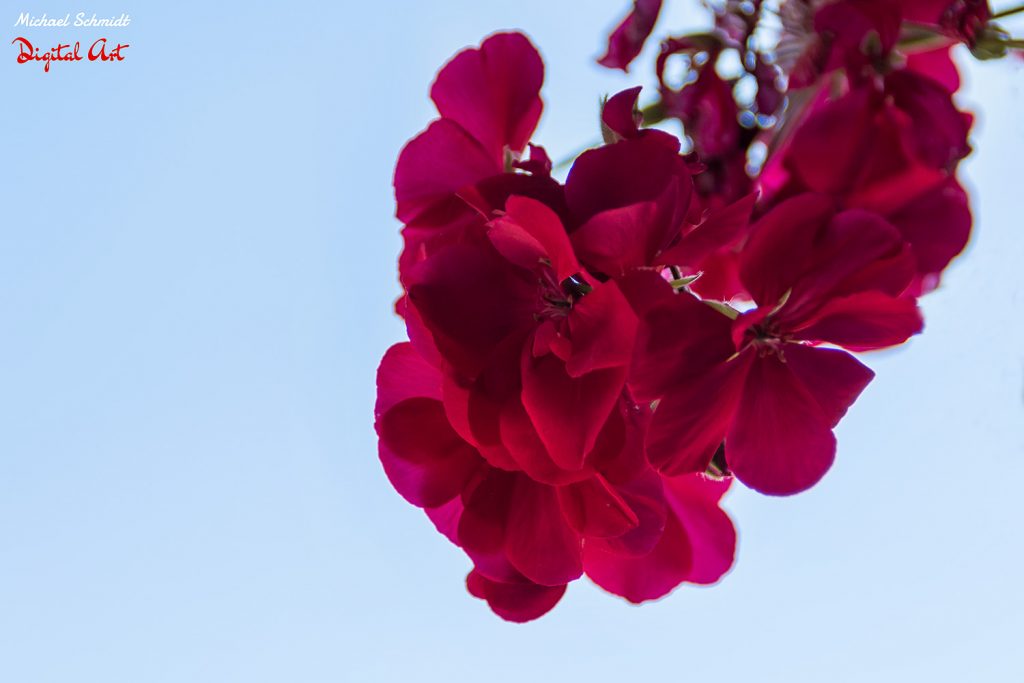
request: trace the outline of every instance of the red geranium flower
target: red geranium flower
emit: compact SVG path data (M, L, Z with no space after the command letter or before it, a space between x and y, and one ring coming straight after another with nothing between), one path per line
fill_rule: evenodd
M736 533L719 504L732 475L764 494L785 495L804 490L822 478L836 455L834 428L874 375L850 353L900 345L923 327L915 296L936 286L942 271L966 243L972 219L956 175L972 120L951 102L958 81L945 47L955 37L970 44L988 24L987 4L965 0L792 0L782 5L783 37L777 61L760 44L761 2L723 4L709 33L666 40L657 66L661 101L645 111L682 121L691 151L683 157L679 138L641 126L637 87L610 97L601 113L604 144L578 156L563 185L551 177L550 157L529 141L541 114L543 63L522 34L502 33L456 55L440 72L430 92L440 117L403 148L395 173L397 216L404 223L400 278L406 294L397 302L412 341L390 348L379 369L376 420L381 462L394 487L472 560L466 588L506 620L527 621L550 611L570 583L586 573L599 585L634 602L658 598L683 582L714 583L732 564ZM662 2L637 0L630 15L612 35L603 65L625 69L650 33ZM901 55L911 17L947 34L941 50ZM679 90L665 83L666 60L682 52L690 73ZM743 313L722 302L737 297L753 301ZM738 55L740 66L729 76L726 56ZM784 108L784 71L794 92Z
M769 494L792 494L810 487L824 475L834 458L835 441L831 431L872 377L872 373L846 352L815 346L823 341L860 351L899 344L921 329L921 317L913 301L900 297L914 276L913 258L899 231L876 215L855 209L836 214L832 200L812 193L785 201L756 224L740 258L740 277L758 307L733 318L689 295L645 284L647 299L630 387L639 399L658 401L647 439L648 458L664 473L704 471L724 439L727 467L746 485Z
M654 265L659 254L670 246L700 218L700 204L694 201L693 182L689 167L679 153L680 143L676 137L659 130L639 128L634 113L640 87L621 92L610 99L603 110L603 123L618 141L585 152L576 159L566 179L565 196L572 244L582 263L595 272L612 277L620 277L632 269Z
M470 593L487 601L494 612L509 621L527 621L543 615L558 602L567 584L586 571L599 585L634 602L661 597L682 582L713 583L732 565L736 536L728 517L717 505L728 484L696 475L664 480L643 463L641 444L642 410L622 403L623 420L630 424L619 455L603 464L602 471L562 487L540 483L521 473L492 467L453 427L444 407L444 378L407 343L394 346L386 354L379 370L376 426L380 439L380 458L393 485L409 502L424 508L438 530L466 552L475 565L466 580Z
M881 91L873 86L858 87L835 99L826 99L815 105L765 171L762 181L769 207L788 197L808 191L831 194L841 206L876 211L898 228L911 245L917 261L915 291L928 291L936 286L942 271L968 242L971 224L966 195L953 176L958 163L970 150L966 141L971 119L953 106L950 94L944 86L922 74L905 70L889 74Z
M408 273L409 304L452 374L450 408L465 414L466 436L500 467L511 461L544 479L574 476L562 472L579 472L598 444L598 439L621 393L631 355L637 318L614 282L599 282L580 267L559 217L546 206L528 198L510 197L504 214L458 243L440 249Z
M499 33L487 38L480 47L462 50L439 73L430 94L441 116L404 147L396 165L394 181L398 217L405 225L403 232L406 244L401 261L402 273L435 246L456 240L462 229L483 222L472 204L483 202L500 209L509 193L538 197L555 206L560 202L561 188L548 175L550 164L542 149L533 149L528 173L513 173L540 118L543 107L539 92L543 81L543 61L528 39L520 33Z

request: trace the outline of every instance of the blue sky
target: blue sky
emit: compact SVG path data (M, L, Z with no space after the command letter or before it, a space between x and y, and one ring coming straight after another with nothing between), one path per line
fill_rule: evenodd
M725 501L741 532L737 566L718 587L680 590L664 601L637 609L580 581L548 618L526 626L504 624L463 591L468 561L390 488L377 462L372 428L373 374L381 353L405 333L392 313L399 242L389 182L397 152L434 114L426 95L435 70L455 51L502 27L527 30L547 60L546 111L537 138L556 159L594 140L598 97L652 77L611 73L594 66L603 36L625 10L626 0L481 2L280 3L23 2L0 9L7 39L121 39L132 44L119 64L16 65L13 45L0 63L3 87L0 246L0 680L20 683L623 680L806 682L1024 681L1024 588L1019 580L1024 559L1024 321L1024 240L1020 237L1023 71L1005 62L968 66L963 103L981 110L965 172L977 219L976 240L925 304L928 332L899 350L866 357L879 376L840 426L838 463L818 488L792 499L768 499L736 487ZM125 29L14 29L22 13L132 15ZM688 26L690 0L672 0L658 32Z

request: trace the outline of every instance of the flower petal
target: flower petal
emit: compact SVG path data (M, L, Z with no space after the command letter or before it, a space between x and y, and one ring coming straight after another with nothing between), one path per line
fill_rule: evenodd
M567 234L557 214L539 201L525 197L513 196L506 201L505 215L493 221L490 225L488 236L505 258L516 265L532 270L537 268L539 262L546 259L555 271L557 279L561 281L579 273L581 268L575 256Z
M675 245L661 254L658 259L659 263L666 265L680 265L697 267L715 252L736 243L748 228L751 214L757 199L757 193L751 193L741 199L710 214L703 222L688 233Z
M596 475L577 483L557 488L558 497L563 515L571 527L582 536L603 538L620 536L639 526L639 519L627 503L603 477Z
M793 287L810 263L816 236L834 214L834 200L822 195L806 193L784 201L771 210L751 228L751 235L741 255L740 276L744 285L759 305L771 308L778 304L783 295Z
M566 202L575 222L569 229L574 230L599 212L657 200L660 196L678 202L673 214L680 224L689 208L692 186L690 174L678 152L678 140L669 148L661 136L645 136L586 151L575 160L566 180L565 190ZM666 188L671 182L679 185L678 194L666 194Z
M812 487L828 471L834 459L836 443L828 420L818 402L808 391L795 373L775 355L756 358L751 365L735 417L726 437L726 459L731 470L739 480L751 488L769 495L790 495Z
M692 562L685 581L705 585L717 582L731 567L734 561L736 545L736 531L729 517L719 506L719 501L731 485L731 479L715 480L699 474L665 479L666 496L670 506L686 532L692 551Z
M378 419L377 429L380 439L379 455L385 471L396 490L411 503L420 507L438 507L460 494L468 481L483 466L483 461L473 448L459 437L448 422L441 401L421 397L408 399L391 407Z
M693 567L693 551L685 530L675 514L669 514L663 534L657 544L648 554L640 556L624 556L608 551L607 546L600 541L586 543L584 550L584 564L587 574L598 586L631 602L638 603L663 597L685 580Z
M913 276L912 259L898 230L878 214L858 209L853 209L837 214L814 240L812 260L793 287L792 292L777 317L788 328L797 327L811 316L832 297L879 289L900 292L908 285ZM878 266L884 263L884 269L880 272ZM866 271L871 278L863 277Z
M494 581L513 582L522 580L522 574L510 563L505 550L506 529L510 512L513 490L520 475L493 469L483 471L480 478L463 492L462 497L464 509L459 519L456 534L460 545L474 563L475 569Z
M672 210L669 202L643 202L628 206L604 211L595 215L572 234L573 245L589 268L613 277L619 277L629 270L650 265L666 234L669 217L666 212Z
M795 130L783 161L784 165L810 190L823 193L841 193L849 189L855 181L868 151L864 142L872 130L874 98L870 88L856 88L840 98L818 104Z
M458 123L484 146L492 160L501 169L505 146L517 152L524 149L538 122L542 109L542 102L539 95L544 76L544 67L539 53L526 37L519 33L498 33L487 38L479 48L466 49L455 56L439 73L431 89L431 96L442 116Z
M635 138L640 134L638 117L636 110L638 97L641 90L641 85L620 92L608 99L602 110L602 124L622 138Z
M425 508L425 513L438 531L458 547L459 543L457 532L459 521L464 508L460 497L456 497L443 505L431 508Z
M584 547L584 565L587 575L602 588L636 603L660 598L684 581L705 584L714 583L731 567L735 552L736 534L731 521L717 503L729 486L729 481L714 481L700 474L664 479L666 496L670 510L664 530L657 544L647 553L635 556L622 555L615 552L609 540L588 541Z
M561 467L568 470L579 470L586 455L594 448L597 437L615 406L623 387L626 373L625 367L597 370L573 379L567 372L564 362L550 354L536 358L525 348L522 358L523 404L553 460Z
M909 132L919 157L926 163L937 168L953 170L958 162L972 151L967 141L971 120L956 108L952 100L950 91L941 83L925 75L906 69L896 69L886 76L886 90L894 99L895 105L908 114L914 123Z
M754 361L754 353L746 352L735 359L715 366L709 371L680 382L678 386L665 395L658 404L647 435L646 447L650 463L661 472L671 475L705 471L711 459L726 435L744 395L744 385L749 383L747 376Z
M521 475L516 475L505 533L505 548L508 559L522 574L532 581L545 586L556 586L563 585L579 577L582 573L580 537L565 521L556 491L553 487L538 484Z
M487 360L510 335L525 333L534 324L533 315L536 303L536 284L530 280L529 274L508 264L489 244L461 244L448 245L411 270L407 278L410 304L417 309L443 357L460 373L472 378L481 371Z
M862 292L846 297L832 299L816 312L813 318L795 332L799 338L815 341L824 341L856 351L874 350L902 344L923 329L923 322L920 311L913 300L892 297L880 292Z
M950 93L955 93L960 87L960 75L952 58L951 51L954 46L946 46L938 49L912 53L906 56L907 62L906 68L915 72L927 75L939 83Z
M661 8L662 0L634 0L633 8L609 37L606 54L598 60L599 64L608 68L628 70L628 66L639 54L643 47L644 43L652 31Z
M615 555L636 557L649 554L662 538L667 522L668 510L661 476L648 467L630 481L613 485L615 490L635 516L637 523L635 527L617 536L600 539L600 547ZM588 539L585 543L591 543L594 539Z
M589 468L582 467L575 470L566 470L556 464L548 452L520 401L511 399L502 409L500 419L501 442L516 464L530 478L540 483L559 486L571 484L590 477Z
M442 378L441 373L425 361L411 343L403 342L391 346L383 357L377 372L377 385L378 391L375 412L378 418L393 405L409 398L418 397L426 397L440 400L441 396Z
M786 364L817 402L830 427L834 429L850 407L874 377L874 373L849 353L841 350L793 344L786 347L785 352Z
M398 219L407 224L414 223L431 227L443 226L452 222L454 217L468 210L466 203L457 197L457 192L462 188L502 172L502 166L495 163L481 144L455 122L447 119L441 119L434 122L424 131L408 142L399 155L394 176L394 184Z
M566 363L566 372L572 377L579 377L596 370L628 366L632 358L638 322L633 310L614 281L598 285L574 305L568 317L568 324L571 336L572 352Z
M709 368L727 360L736 351L731 339L732 321L726 316L690 294L681 292L669 295L661 304L645 312L639 326L633 363L629 380L630 388L638 400L654 401L690 380L690 376L703 373Z
M534 620L549 612L560 600L566 589L565 585L552 587L539 585L525 580L518 582L500 582L491 580L479 572L474 570L467 577L467 589L473 596L485 600L492 611L506 621L522 623Z
M514 472L520 468L502 440L500 424L502 409L507 403L518 400L520 389L518 362L521 340L511 338L508 343L502 345L484 370L474 379L464 384L450 375L444 377L443 398L447 416L451 425L464 440L473 445L485 460L494 467Z
M932 281L925 291L932 289L937 283L937 278L955 256L962 252L970 237L972 221L967 194L954 177L919 196L888 217L891 223L897 227L904 237L912 246L919 274Z

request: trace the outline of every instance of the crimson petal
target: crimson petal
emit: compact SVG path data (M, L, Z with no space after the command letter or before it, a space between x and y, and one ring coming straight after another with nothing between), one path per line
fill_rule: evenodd
M385 354L378 369L377 378L378 391L375 412L378 418L392 406L406 399L420 396L441 400L442 377L439 371L424 360L411 343L404 342L393 345Z
M810 190L823 193L842 193L853 184L868 152L864 142L871 137L873 93L867 88L858 88L835 100L825 102L814 109L795 131L784 159L783 164Z
M638 116L636 110L638 97L642 88L638 86L620 92L608 99L602 110L602 122L609 129L622 138L635 138L640 134Z
M467 577L467 589L473 596L485 600L492 611L504 620L519 623L535 620L550 611L561 599L566 589L565 585L552 587L539 585L525 580L517 582L500 582L491 580L474 569Z
M460 545L457 534L458 525L464 508L460 497L456 497L443 505L431 508L426 508L424 511L437 530L456 546Z
M512 196L506 201L505 216L492 221L489 231L489 238L503 256L516 265L532 270L544 259L549 260L559 282L579 273L581 269L560 219L555 212L540 202L526 197Z
M615 406L624 385L626 369L622 367L593 371L575 379L567 373L565 363L550 353L537 359L526 347L522 357L523 403L540 437L556 464L565 469L578 470L583 464L585 456L594 448L597 437Z
M681 265L697 267L715 252L737 242L749 225L751 214L758 196L757 193L751 193L737 201L711 213L703 222L688 233L675 245L660 255L659 262L665 265Z
M704 374L682 381L659 402L647 435L646 447L651 464L665 474L672 475L705 471L712 457L733 423L736 410L745 401L744 388L752 364L756 365L753 352L745 352L732 361L720 364Z
M786 292L790 290L807 268L810 261L817 234L834 213L834 201L823 195L805 193L782 202L760 219L751 229L751 236L742 253L740 264L740 278L759 306L775 307Z
M817 402L830 427L834 428L873 378L875 374L850 354L841 350L807 346L794 344L786 347L785 352L786 364Z
M450 223L453 216L467 209L466 203L455 195L461 188L478 182L502 170L474 138L455 122L447 119L441 119L434 122L424 131L408 142L399 155L395 170L394 181L398 219L407 224L414 223L438 226Z
M953 103L950 92L945 85L925 75L906 69L898 69L886 76L886 90L894 99L896 106L906 112L915 123L909 130L917 151L924 162L938 168L952 170L958 162L970 153L970 147L967 140L971 121Z
M796 332L800 338L815 341L825 341L856 351L879 349L901 344L922 330L923 322L920 311L914 300L894 298L880 292L863 292L846 297L832 299L816 312L815 316Z
M632 356L638 322L633 310L614 281L598 285L573 306L568 318L568 323L571 336L572 352L566 363L566 372L572 377L578 378L592 371L629 365Z
M775 355L755 358L751 365L735 417L726 437L726 457L729 467L738 479L751 488L769 495L790 495L809 488L822 478L834 460L836 444L829 420L816 400L792 370Z
M658 543L650 553L642 556L624 556L609 552L601 543L587 543L584 552L584 564L587 574L598 586L631 602L638 603L659 598L669 593L688 577L693 565L693 551L685 530L677 517L673 514L668 517L665 529Z
M386 473L397 491L411 503L420 507L437 507L456 497L483 463L476 451L459 437L448 422L441 401L428 398L410 398L392 407L378 420L377 430L380 436L380 458Z
M545 586L556 586L563 585L579 577L582 573L580 537L565 521L556 491L553 487L535 483L525 476L516 475L505 533L505 548L507 556L512 565L530 580Z
M524 149L539 120L543 106L539 94L544 75L544 67L539 53L526 37L519 33L499 33L489 37L477 48L466 49L455 56L439 73L431 89L431 96L442 116L458 123L483 145L498 168L502 168L505 146L517 151Z
M635 527L618 536L600 539L587 539L586 544L598 543L600 548L617 555L634 557L649 554L660 540L667 524L668 508L661 476L648 467L629 482L615 485L616 491L635 516L637 523Z
M655 201L639 203L603 211L593 216L572 234L572 243L588 267L613 277L622 277L628 270L652 265L656 254L664 248L679 225L672 222L675 211L675 199L678 189L674 184L665 187L665 194Z
M501 441L517 465L532 479L540 483L555 485L567 485L587 478L591 475L587 468L568 470L559 467L551 457L520 401L511 399L502 408L500 418L500 431Z
M717 582L731 567L734 561L736 545L736 531L729 517L719 506L719 501L731 485L731 479L719 480L710 479L701 473L665 479L665 487L668 502L685 531L690 544L692 561L685 581L705 585Z
M513 582L522 580L522 575L510 562L505 551L505 539L513 492L518 475L493 469L484 472L478 480L462 492L463 511L458 521L456 533L460 545L473 561L476 569L494 581Z
M674 209L681 222L688 209L692 188L692 178L678 154L678 139L669 147L662 136L644 136L636 139L626 140L586 151L575 160L566 180L565 198L575 223L571 228L578 227L599 212L654 200L664 195L667 185L674 182L680 184L679 206Z
M620 536L639 526L639 519L627 503L603 477L596 475L577 483L557 488L558 497L565 519L576 532L585 537L615 537Z
M639 54L653 29L662 5L662 0L634 0L633 8L616 29L610 35L605 55L598 60L599 64L608 68L615 68L627 71L629 65Z
M480 372L488 359L508 337L532 326L537 287L522 270L507 267L506 261L488 244L455 244L440 250L410 271L407 284L410 302L419 312L425 325L432 333L438 350L455 369L471 378Z
M858 209L853 209L837 214L817 237L814 244L813 261L795 284L791 295L778 315L789 326L794 326L806 320L831 297L858 293L851 285L873 289L883 288L902 292L913 276L911 257L904 250L904 241L898 230L878 214ZM880 261L898 277L902 277L902 282L894 283L886 272L876 272ZM863 277L864 271L871 273L871 280Z
M724 361L734 354L735 348L730 337L732 322L729 318L688 293L671 294L658 305L644 313L638 332L629 384L637 400L654 400L688 381L689 376L703 373L709 368ZM662 280L662 286L670 291L670 286Z
M913 248L919 274L934 281L955 256L962 252L970 237L972 220L967 193L953 177L946 182L919 196L889 216L889 220L896 226ZM925 290L931 289L937 282L932 282Z

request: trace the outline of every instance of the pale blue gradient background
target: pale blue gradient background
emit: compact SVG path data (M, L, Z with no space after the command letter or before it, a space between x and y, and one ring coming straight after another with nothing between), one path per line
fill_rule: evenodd
M5 42L22 33L45 43L103 35L98 30L12 28L18 12L132 14L132 26L102 32L132 43L122 64L15 65L13 45L2 51L0 213L0 681L15 683L506 681L1010 682L1024 680L1024 501L1024 284L1024 240L1021 234L1024 71L1008 63L969 66L964 102L983 109L965 170L978 220L976 241L926 303L928 333L900 350L867 358L880 375L841 426L839 461L821 486L798 498L769 500L737 487L725 501L741 532L735 571L713 589L684 589L657 604L635 608L580 581L549 617L524 627L502 623L463 590L467 559L391 490L376 460L372 418L375 367L382 352L405 334L393 311L399 242L389 183L400 146L434 115L426 94L435 70L455 51L502 27L528 30L547 60L546 111L537 139L557 158L595 139L598 96L651 78L643 66L631 77L598 69L592 61L628 0L485 2L263 3L4 2L0 13ZM687 23L687 0L674 0L658 32Z

